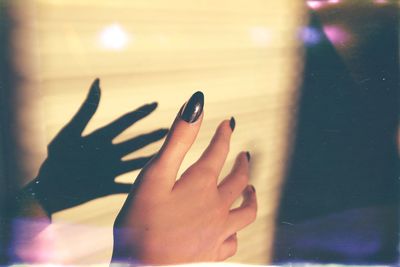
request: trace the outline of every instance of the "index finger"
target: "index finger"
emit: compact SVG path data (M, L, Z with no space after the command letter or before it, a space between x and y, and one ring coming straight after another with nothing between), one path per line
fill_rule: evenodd
M178 114L162 147L155 157L153 159L146 171L151 172L152 174L147 176L145 179L144 183L149 182L153 179L159 179L153 184L161 184L168 188L172 189L176 179L177 174L184 158L196 138L200 128L203 116L204 96L202 92L196 92L182 108ZM156 178L161 171L163 178L161 179ZM153 175L153 170L154 170L156 175Z

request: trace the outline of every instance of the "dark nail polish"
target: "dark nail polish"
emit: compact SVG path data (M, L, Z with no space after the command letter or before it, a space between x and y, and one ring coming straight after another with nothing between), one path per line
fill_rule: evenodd
M234 131L236 124L234 117L231 117L229 124L232 131Z
M251 191L254 193L256 192L255 187L252 185L249 186Z
M250 162L251 157L250 152L247 151L246 154L248 162L249 160Z
M203 111L204 101L204 95L202 92L198 91L199 92L194 93L188 101L183 108L181 113L180 116L183 120L189 123L194 123L199 118Z

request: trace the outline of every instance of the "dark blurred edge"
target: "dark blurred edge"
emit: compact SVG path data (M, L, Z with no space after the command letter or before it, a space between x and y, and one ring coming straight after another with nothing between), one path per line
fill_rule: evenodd
M16 112L12 112L16 109L15 105L16 101L16 92L18 77L13 64L13 51L11 38L15 25L11 16L10 7L11 0L0 0L0 82L0 264L7 264L8 245L10 230L7 218L9 203L7 200L14 194L17 184L14 178L19 162L16 156L17 141L16 138Z
M319 45L306 47L303 83L300 87L299 109L296 136L281 198L276 225L273 261L277 263L290 262L312 262L352 264L395 264L398 259L399 229L399 162L396 140L399 118L399 71L398 6L394 4L396 17L388 18L388 22L379 31L361 53L365 53L365 62L360 63L369 65L369 75L360 81L354 81L342 59L325 35ZM309 25L322 30L317 14L313 14Z

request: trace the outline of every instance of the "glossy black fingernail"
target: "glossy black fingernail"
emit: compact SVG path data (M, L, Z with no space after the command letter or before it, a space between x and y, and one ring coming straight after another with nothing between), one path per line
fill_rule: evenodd
M250 152L248 151L246 152L247 160L250 161L251 157Z
M180 118L189 123L194 123L199 118L203 111L204 101L204 95L202 92L198 91L198 92L194 93L185 105L182 110L180 116Z
M234 117L231 117L229 124L232 131L234 131L236 124Z

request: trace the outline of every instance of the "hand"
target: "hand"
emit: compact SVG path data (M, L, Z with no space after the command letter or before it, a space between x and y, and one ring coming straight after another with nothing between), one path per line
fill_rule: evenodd
M216 261L223 260L235 254L237 247L236 233L255 220L257 205L254 187L248 185L250 153L243 152L238 155L233 168L229 174L218 185L218 178L228 154L231 135L235 125L234 119L224 121L219 125L211 142L198 161L186 170L180 178L176 180L180 165L195 139L202 121L203 94L199 92L194 94L178 115L164 144L159 152L141 172L135 182L135 186L129 195L115 222L114 229L114 242L113 261L137 261L141 264L171 264L201 261ZM244 199L240 207L231 210L233 202L243 194Z
M77 113L67 125L61 130L48 147L48 156L40 169L38 177L27 186L24 191L34 195L49 214L84 203L97 198L113 194L130 192L131 184L115 183L115 177L124 173L141 168L149 161L152 156L123 161L122 157L163 138L167 133L167 129L162 129L136 137L118 144L113 144L112 140L131 125L150 114L157 107L157 103L145 105L136 110L126 114L116 120L86 136L82 136L82 132L96 111L100 100L100 92L99 81L97 78L92 85L87 98Z

